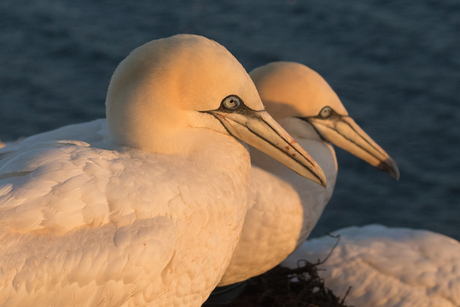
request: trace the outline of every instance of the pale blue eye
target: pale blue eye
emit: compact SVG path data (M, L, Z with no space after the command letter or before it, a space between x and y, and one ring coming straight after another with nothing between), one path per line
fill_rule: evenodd
M326 118L330 117L332 113L332 109L328 106L325 107L321 110L319 115L321 116L319 117Z
M222 106L227 109L232 110L236 109L237 108L241 105L241 101L239 97L235 96L232 95L225 98L222 102Z

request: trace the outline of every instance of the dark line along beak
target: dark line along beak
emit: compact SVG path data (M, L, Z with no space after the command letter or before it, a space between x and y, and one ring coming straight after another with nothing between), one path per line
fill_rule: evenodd
M347 116L342 116L334 113L330 118L323 119L319 117L307 117L299 118L310 123L320 135L324 139L345 150L362 159L372 165L389 174L397 180L399 180L400 175L398 167L392 158L376 143L359 127L351 117Z
M327 186L326 176L318 164L265 110L257 111L245 107L238 111L230 112L222 110L206 111L208 113L216 117L223 125L229 134L264 152L285 165L298 174L313 181L325 187Z

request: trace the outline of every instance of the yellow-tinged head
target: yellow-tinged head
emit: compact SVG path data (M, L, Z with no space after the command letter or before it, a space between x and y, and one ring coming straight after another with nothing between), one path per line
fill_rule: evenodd
M336 94L325 80L316 72L302 64L290 62L276 62L254 69L250 74L255 84L267 111L290 132L300 137L308 138L311 134L311 125L321 138L334 144L346 150L369 163L388 173L395 178L399 180L399 170L395 163L387 153L364 132L352 119Z
M275 120L280 120L287 117L301 117L318 115L323 107L328 106L332 108L339 114L344 115L348 115L347 111L344 107L336 93L332 89L328 83L316 72L308 67L299 63L291 62L273 62L264 66L254 69L250 74L256 86L267 111L270 113Z
M254 83L241 65L224 47L213 41L197 35L177 35L168 38L152 41L137 48L124 60L118 66L110 82L106 100L106 108L108 127L114 141L122 145L133 147L152 152L170 154L192 154L198 145L205 144L204 130L234 136L263 151L285 164L298 173L322 185L326 185L325 175L316 163L265 111Z

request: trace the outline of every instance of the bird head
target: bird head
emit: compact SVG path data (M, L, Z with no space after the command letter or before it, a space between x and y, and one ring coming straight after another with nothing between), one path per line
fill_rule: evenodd
M299 174L325 186L326 180L323 172L314 160L265 111L254 83L239 62L222 45L198 35L177 35L168 38L151 41L135 49L117 67L109 85L106 101L106 111L109 130L115 142L119 144L157 153L187 155L206 144L203 132L211 131L239 139L257 148L283 163Z
M256 86L267 111L289 131L294 137L307 138L318 138L324 140L344 149L374 166L389 174L399 180L399 171L397 165L386 152L363 131L350 116L337 95L323 78L316 72L302 64L290 62L276 62L254 69L250 74Z

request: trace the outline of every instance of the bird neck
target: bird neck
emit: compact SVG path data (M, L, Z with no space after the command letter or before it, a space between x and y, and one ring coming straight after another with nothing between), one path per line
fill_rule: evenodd
M251 160L252 164L257 166L275 175L279 178L282 179L294 187L299 194L303 194L309 190L314 190L316 194L329 195L328 199L329 199L334 188L338 170L335 151L330 143L323 141L304 139L297 139L298 143L305 149L322 168L327 178L327 189L325 189L319 185L305 178L298 175L290 170L285 166L267 155L252 147L250 147Z
M303 210L303 226L298 241L298 245L303 243L315 226L332 195L337 177L337 164L335 152L331 144L323 141L307 139L297 139L298 143L307 151L322 168L327 178L327 188L325 189L321 186L293 172L277 161L257 150L251 147L250 150L252 163L257 166L273 174L291 186L298 194Z

